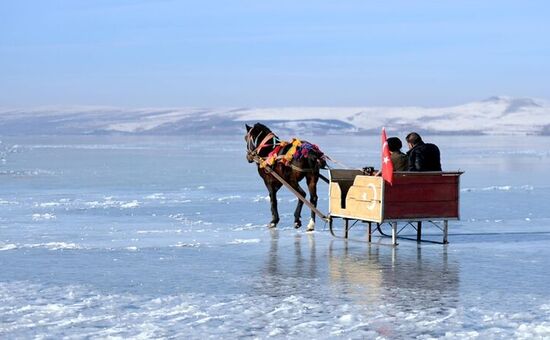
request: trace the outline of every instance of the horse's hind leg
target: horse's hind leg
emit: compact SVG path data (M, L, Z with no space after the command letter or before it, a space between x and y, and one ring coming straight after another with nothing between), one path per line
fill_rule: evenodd
M302 224L301 221L301 213L303 205L303 204L302 200L298 199L297 205L294 213L295 221L294 226L296 229L300 228ZM301 196L305 198L306 194L306 192L302 189L297 181L291 184L294 189L299 192Z
M307 177L308 190L310 194L310 201L316 208L318 199L317 192L316 188L318 180L319 179L318 174L313 173ZM315 213L312 209L311 214L311 218L309 222L307 227L307 231L313 231L315 226Z

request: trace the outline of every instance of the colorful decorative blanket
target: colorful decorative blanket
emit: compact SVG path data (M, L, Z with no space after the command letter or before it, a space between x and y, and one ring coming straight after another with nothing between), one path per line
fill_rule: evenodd
M261 167L269 166L273 166L277 161L281 161L283 164L288 165L290 164L292 160L299 160L303 158L308 158L309 154L312 152L322 155L322 153L317 145L304 141L303 142L297 138L293 138L292 142L281 141L268 156L265 161L261 165Z

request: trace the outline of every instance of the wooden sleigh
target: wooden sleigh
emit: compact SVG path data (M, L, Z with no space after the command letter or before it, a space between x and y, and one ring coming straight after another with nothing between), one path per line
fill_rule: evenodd
M344 238L348 238L350 229L359 222L368 224L367 241L371 243L373 231L378 231L384 236L391 237L382 230L389 224L391 231L392 245L397 245L397 238L412 239L398 235L409 226L416 230L416 238L411 238L419 242L423 241L448 244L448 220L459 220L460 175L464 172L395 172L393 178L393 185L388 185L380 176L367 176L358 170L331 169L330 173L329 192L329 228L332 235L336 236L334 232L334 224L337 218L343 219ZM442 231L443 237L442 242L422 239L422 231L423 223L435 226ZM373 230L373 224L377 227Z

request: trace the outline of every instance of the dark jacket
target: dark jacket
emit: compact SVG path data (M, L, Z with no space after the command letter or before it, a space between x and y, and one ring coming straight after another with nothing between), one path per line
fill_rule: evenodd
M437 146L433 144L420 142L407 152L408 160L408 171L441 171L440 152Z
M391 152L391 159L393 166L394 171L407 171L408 169L408 160L407 155L399 151L394 151L396 152Z

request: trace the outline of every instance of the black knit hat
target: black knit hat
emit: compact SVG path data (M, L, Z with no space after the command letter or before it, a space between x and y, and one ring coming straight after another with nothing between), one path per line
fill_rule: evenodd
M402 144L401 140L397 137L391 137L387 139L389 150L394 152L398 151L402 148Z

